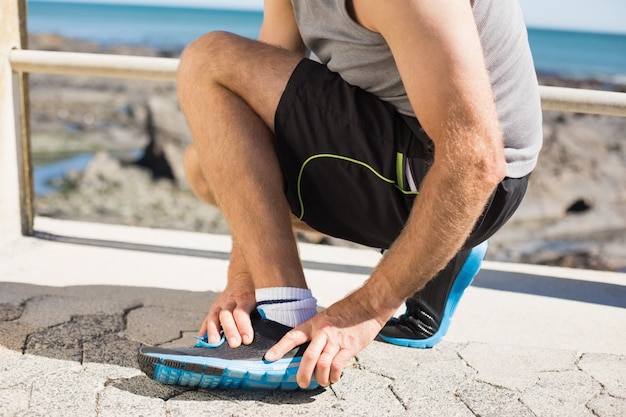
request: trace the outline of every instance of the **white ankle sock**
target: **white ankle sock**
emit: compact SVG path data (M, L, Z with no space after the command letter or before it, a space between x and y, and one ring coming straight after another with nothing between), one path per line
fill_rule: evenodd
M312 295L311 291L308 289L288 287L273 287L267 288L256 289L255 292L257 303L257 308L267 319L275 321L290 327L295 327L313 317L317 312L317 301Z

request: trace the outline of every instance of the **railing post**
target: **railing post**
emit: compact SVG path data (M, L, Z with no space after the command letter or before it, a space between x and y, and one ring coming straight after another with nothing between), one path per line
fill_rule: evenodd
M11 240L20 236L32 234L33 222L33 213L32 172L30 162L29 118L28 99L28 82L26 73L13 73L9 59L10 50L25 48L27 41L26 18L26 0L1 0L0 5L0 240Z

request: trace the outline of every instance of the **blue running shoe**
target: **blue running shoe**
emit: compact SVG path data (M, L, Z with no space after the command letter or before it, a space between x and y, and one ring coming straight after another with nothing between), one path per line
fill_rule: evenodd
M392 344L416 348L431 348L441 340L448 330L451 320L460 299L465 290L471 283L478 272L482 261L486 253L488 245L486 241L472 249L462 251L432 280L421 290L406 301L407 311L398 318L393 318L384 326L378 336L383 340Z
M219 343L213 344L207 343L206 337L190 348L166 348L142 346L138 354L138 360L141 370L152 379L163 384L204 388L229 389L298 390L296 375L302 356L308 344L302 345L294 349L278 361L270 362L263 359L265 353L287 333L291 328L270 320L265 319L255 310L251 315L252 324L254 331L254 341L249 345L242 345L237 348L230 348L223 337ZM319 386L314 379L307 389L314 389Z

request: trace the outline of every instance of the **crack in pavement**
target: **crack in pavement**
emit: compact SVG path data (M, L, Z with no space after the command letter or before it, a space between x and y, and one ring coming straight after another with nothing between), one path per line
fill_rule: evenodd
M395 399L398 401L405 411L409 411L409 407L401 397L395 390L393 386L393 384L389 384L388 387Z

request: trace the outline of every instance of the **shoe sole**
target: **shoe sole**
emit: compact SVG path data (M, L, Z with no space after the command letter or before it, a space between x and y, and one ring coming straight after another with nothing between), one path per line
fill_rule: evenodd
M429 338L423 339L393 338L379 334L380 339L392 344L406 347L419 348L431 348L440 341L446 334L459 301L467 287L469 287L479 270L483 259L486 253L488 245L487 240L474 248L473 248L458 274L453 284L447 299L442 318L441 323L437 332Z
M257 361L240 361L201 357L196 357L162 354L145 354L139 351L138 360L140 368L148 377L162 384L214 389L284 390L301 390L296 381L296 375L300 362L300 357L279 360L275 362ZM313 380L307 390L316 389L319 385Z

